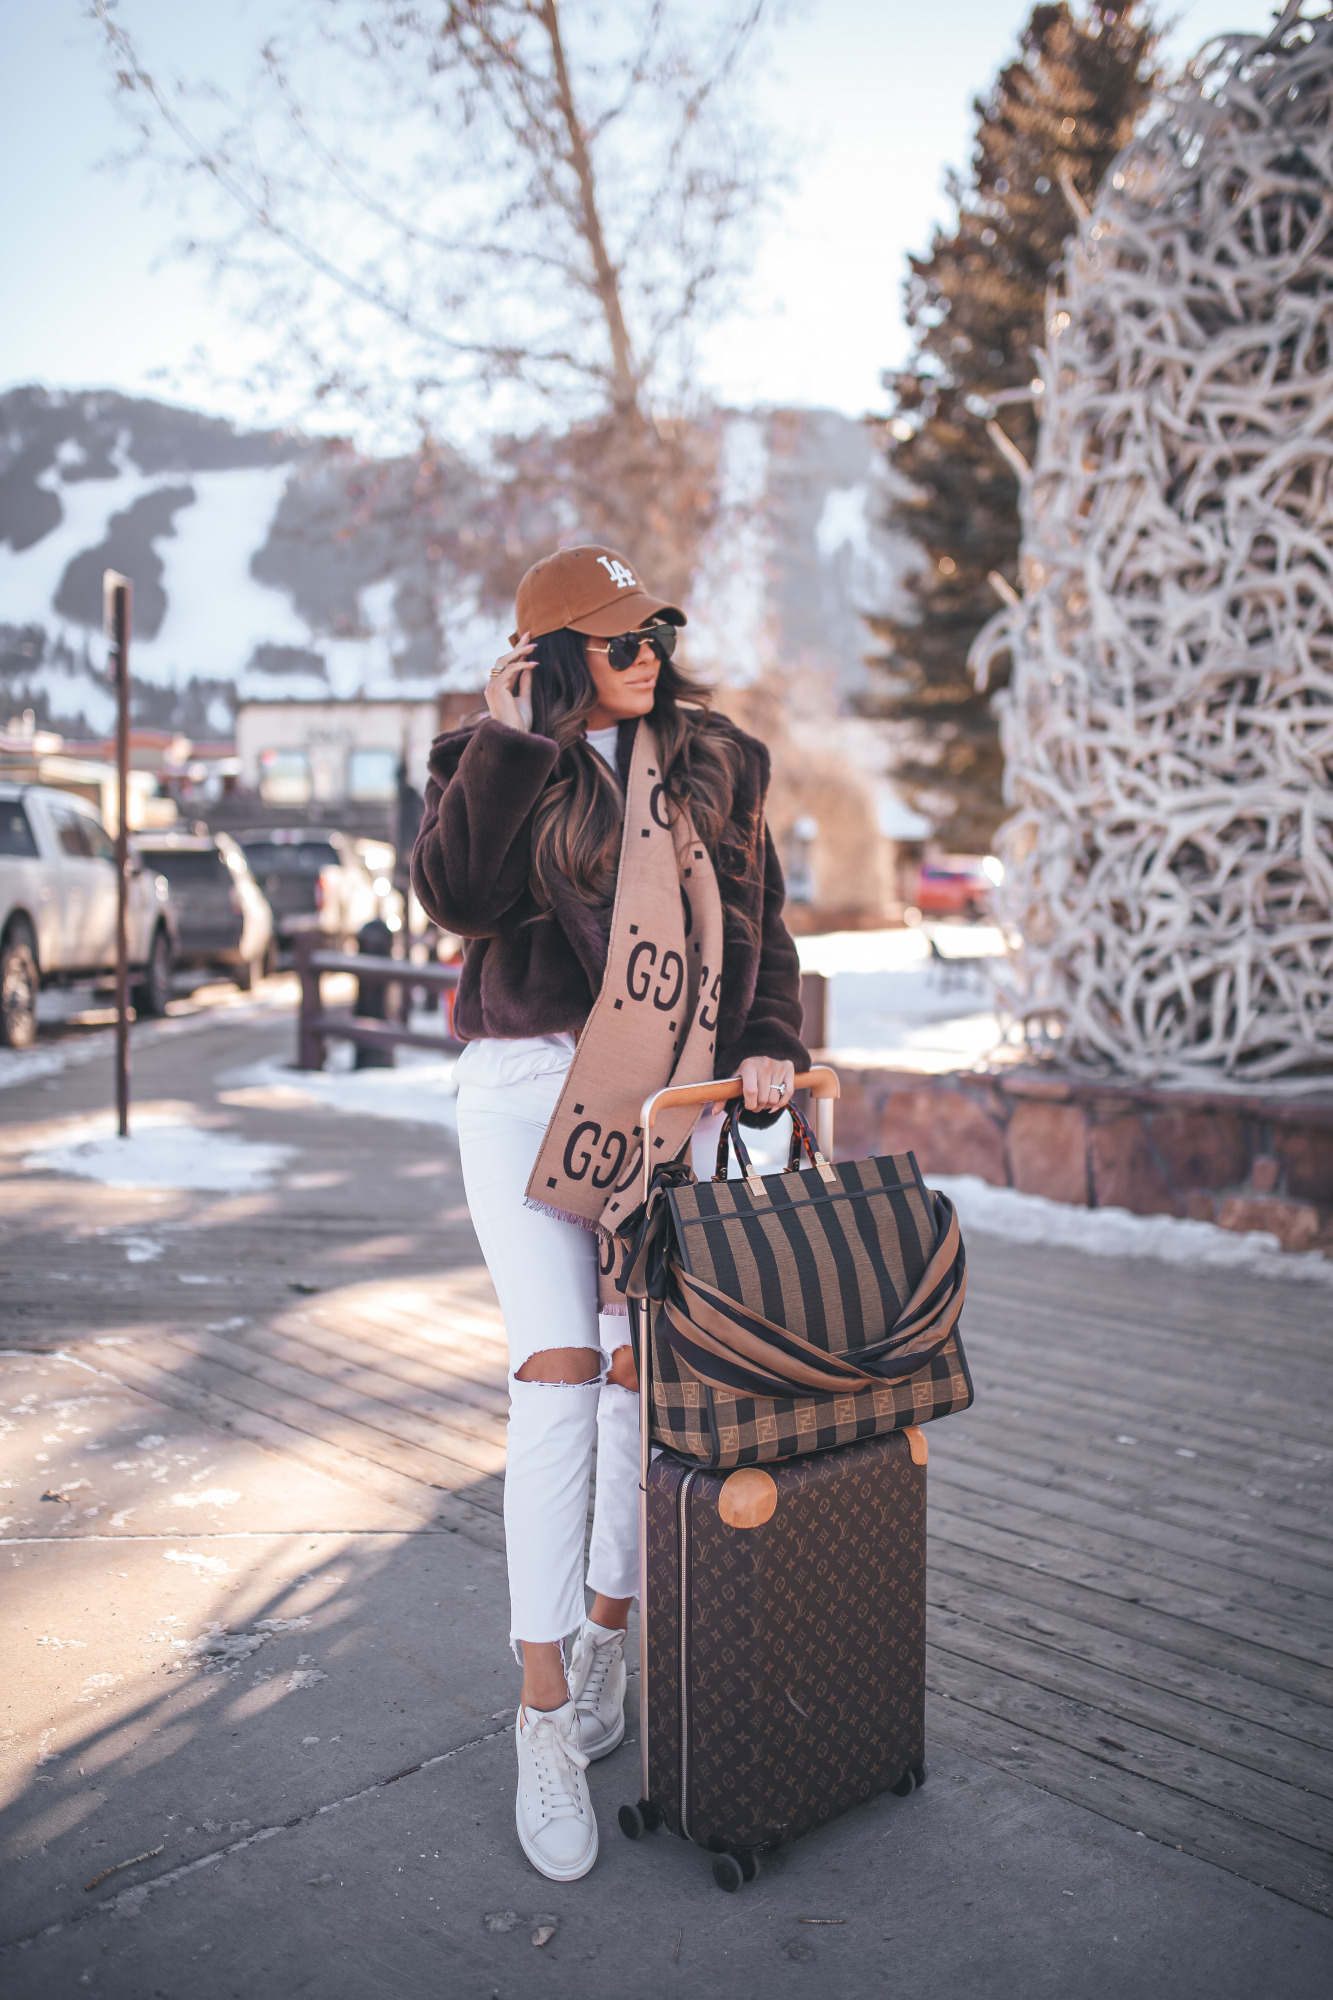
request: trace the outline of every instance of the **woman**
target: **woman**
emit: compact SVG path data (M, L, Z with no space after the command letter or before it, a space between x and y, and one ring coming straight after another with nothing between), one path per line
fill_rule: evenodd
M486 689L486 718L436 740L411 878L424 909L468 942L455 1008L455 1030L468 1044L458 1064L458 1130L468 1207L503 1310L511 1361L505 1512L513 1641L524 1671L517 1719L519 1840L532 1863L553 1881L580 1878L596 1860L597 1832L584 1772L623 1739L626 1623L637 1584L638 1390L625 1313L614 1286L613 1231L635 1205L641 1158L638 1107L655 1088L741 1073L750 1122L768 1122L789 1103L796 1065L804 1065L797 954L782 921L783 877L763 817L769 758L760 744L708 709L707 695L671 664L682 612L647 593L623 559L605 547L562 549L534 566L519 585L515 645L495 664ZM595 1600L585 1618L582 1559L593 1437L598 1467L587 1581ZM682 1112L662 1121L659 1158L672 1158L689 1141L693 1115ZM564 1638L578 1632L566 1672Z

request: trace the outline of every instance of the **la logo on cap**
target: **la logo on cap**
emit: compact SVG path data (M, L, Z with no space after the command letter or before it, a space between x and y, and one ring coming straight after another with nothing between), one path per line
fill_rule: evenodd
M635 629L652 619L662 619L680 626L686 622L682 610L645 590L632 568L615 549L602 545L579 545L556 551L532 565L519 584L516 607L519 631L536 637L565 627L596 638L610 638Z

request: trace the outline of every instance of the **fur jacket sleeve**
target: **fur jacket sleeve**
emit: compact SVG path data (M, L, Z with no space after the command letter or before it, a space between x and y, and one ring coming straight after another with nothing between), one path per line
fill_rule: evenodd
M607 917L571 895L547 915L539 908L529 885L531 831L535 808L560 754L554 741L486 719L476 726L442 735L432 746L425 810L412 861L412 885L424 909L436 922L468 940L453 1018L460 1038L525 1037L581 1029L602 982L607 951ZM734 1074L743 1058L762 1055L806 1067L797 951L782 919L785 889L777 854L763 817L770 762L764 746L723 717L711 717L706 727L725 730L739 749L739 772L722 853L714 856L724 917L723 974L716 1075ZM622 751L627 761L629 725L622 725Z

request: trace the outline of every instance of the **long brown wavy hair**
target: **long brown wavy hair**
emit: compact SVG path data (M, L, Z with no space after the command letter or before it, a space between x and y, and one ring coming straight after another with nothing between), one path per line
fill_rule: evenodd
M561 750L553 775L537 805L533 828L530 882L537 904L549 912L560 883L594 908L608 910L614 898L622 835L623 797L606 764L583 740L587 719L597 702L597 690L587 663L584 636L567 628L538 637L531 686L533 730L554 740ZM728 862L727 831L739 767L736 747L725 733L708 726L713 689L684 675L670 660L661 663L650 719L659 743L667 799L689 814L696 833L717 865Z

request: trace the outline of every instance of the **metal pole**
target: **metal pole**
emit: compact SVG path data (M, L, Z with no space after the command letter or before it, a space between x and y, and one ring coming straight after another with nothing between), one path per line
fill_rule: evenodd
M119 1136L129 1137L129 1058L128 871L129 652L132 612L132 586L130 580L109 569L103 575L104 630L111 645L110 665L114 674L117 703L116 745L118 817L116 839L117 905L116 964L116 1094Z

